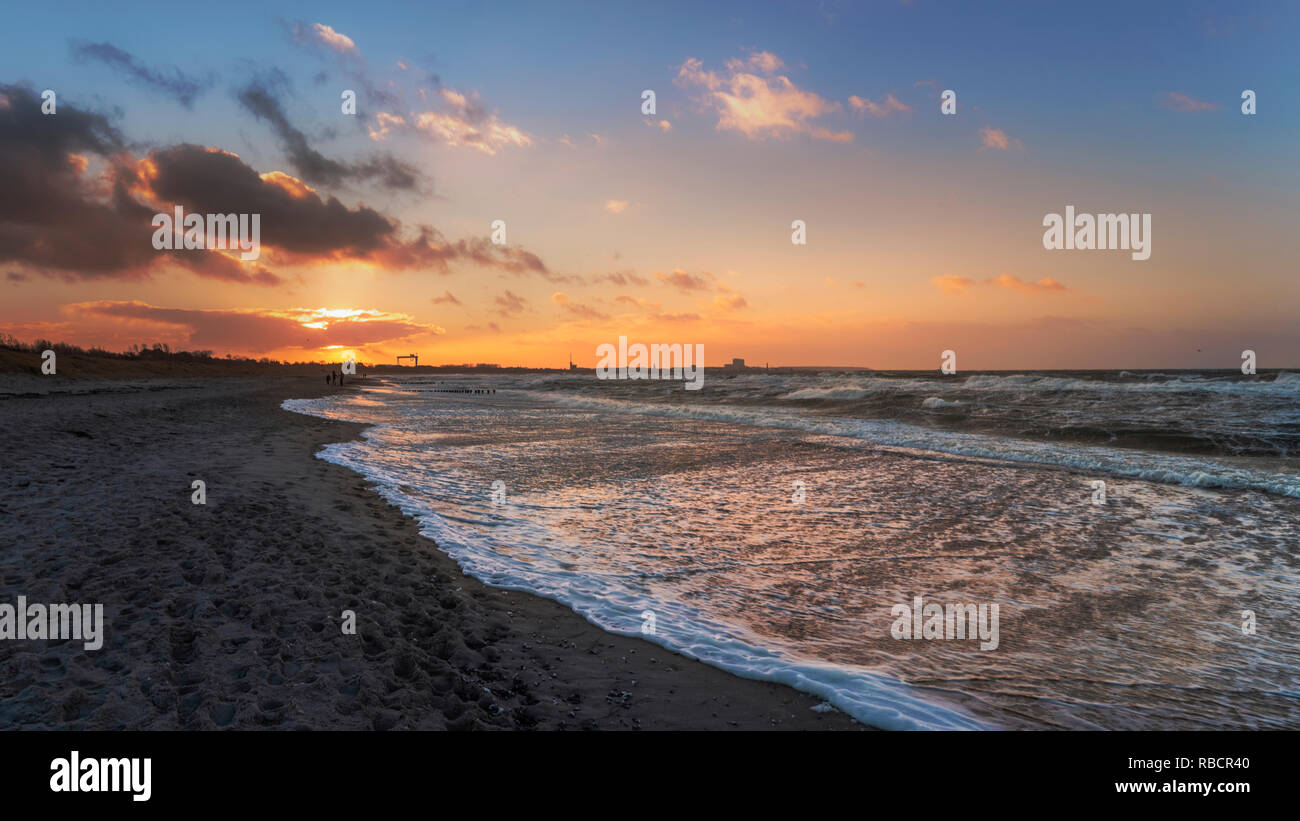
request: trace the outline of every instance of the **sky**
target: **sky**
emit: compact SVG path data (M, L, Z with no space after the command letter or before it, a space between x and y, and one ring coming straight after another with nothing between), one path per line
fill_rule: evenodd
M387 362L412 352L425 364L479 362L541 367L594 366L601 343L703 343L707 361L934 370L944 350L955 350L959 369L1238 367L1247 348L1263 367L1300 367L1300 281L1295 228L1300 224L1300 5L1293 3L963 3L891 2L611 3L320 3L127 4L11 4L0 59L0 333L120 350L139 343L288 360ZM1137 261L1125 250L1047 250L1043 219L1070 206L1082 214L1151 214L1151 258ZM260 214L260 256L251 261L223 249L155 249L153 218L180 205L187 214ZM941 113L942 91L955 91L956 113ZM1256 114L1241 111L1245 89L1255 92ZM803 221L806 244L792 243L793 221ZM54 113L42 113L43 91L55 92ZM643 91L655 92L655 113L643 113ZM342 110L346 90L355 92L356 114Z

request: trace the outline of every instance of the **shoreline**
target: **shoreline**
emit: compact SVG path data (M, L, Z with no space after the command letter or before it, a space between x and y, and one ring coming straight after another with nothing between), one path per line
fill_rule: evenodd
M607 633L559 603L530 593L490 587L469 576L358 474L315 457L322 445L358 437L367 425L326 420L279 408L285 398L313 398L342 390L315 375L269 375L263 378L110 381L62 380L40 385L78 391L37 396L19 386L0 406L8 430L27 430L0 514L0 538L17 547L0 558L3 598L103 602L107 623L104 649L85 653L78 642L11 642L0 664L3 722L10 727L54 729L868 729L841 712L812 710L821 700L780 684L742 678L635 637ZM343 635L339 623L343 609L356 611L357 635ZM206 481L207 505L191 505L190 481Z

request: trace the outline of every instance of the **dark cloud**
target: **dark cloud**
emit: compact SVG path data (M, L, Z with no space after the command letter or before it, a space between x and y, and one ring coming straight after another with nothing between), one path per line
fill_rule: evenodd
M360 259L376 262L393 269L431 269L446 273L450 262L465 261L514 273L525 271L548 272L544 263L535 255L521 249L494 245L482 238L447 242L434 228L422 225L410 240L399 237L399 224L365 205L350 210L335 197L324 198L290 176L279 174L260 175L234 154L186 144L151 153L152 178L148 182L158 197L200 213L260 213L262 242L290 262Z
M107 42L93 43L82 41L69 41L69 47L74 58L79 62L98 61L120 72L137 85L162 92L173 98L189 109L195 98L212 86L212 79L191 77L176 67L154 68L144 65L129 53Z
M190 143L154 150L141 161L132 155L120 133L105 116L61 102L57 115L41 115L39 97L31 88L0 84L0 264L15 263L47 275L73 279L144 279L166 265L185 267L200 277L267 286L282 284L282 278L262 265L366 260L390 270L420 269L446 274L454 261L499 268L507 273L552 276L540 258L520 248L496 246L481 238L448 242L430 225L402 235L400 223L365 205L350 209L333 196L325 198L292 176L276 171L260 174L234 154ZM175 204L194 214L259 214L264 255L259 264L244 263L218 251L153 249L154 214L170 212Z
M0 86L0 189L6 193L0 200L0 262L18 262L71 279L115 278L138 279L147 277L153 265L165 260L177 263L206 278L266 285L280 285L281 279L260 266L249 271L224 254L195 251L158 252L152 245L154 208L139 203L128 190L136 175L119 133L102 115L82 111L63 102L55 116L40 114L40 100L33 91L15 86ZM98 183L88 181L85 172L92 158L105 164L111 182L107 191L100 191Z
M449 304L462 305L461 301L452 294L449 290L445 290L442 296L432 298L432 304Z
M527 301L507 289L503 294L495 297L494 302L498 306L496 313L505 318L509 318L523 311Z
M34 91L16 85L0 85L0 192L0 262L14 262L67 272L79 279L133 273L138 277L158 257L150 244L152 211L136 203L117 181L108 192L99 192L83 175L89 161L96 158L111 165L125 148L122 137L104 115L83 111L63 101L56 115L46 116L40 110L41 101Z
M352 181L375 180L386 188L404 190L416 189L421 177L415 167L388 154L381 154L363 163L349 164L329 158L312 148L304 132L292 125L285 114L278 96L277 82L253 81L238 92L237 97L241 104L258 119L266 121L278 137L294 170L306 181L315 184L335 186Z
M260 213L262 243L300 255L325 255L337 253L358 258L389 245L397 227L375 210L363 206L351 211L333 196L325 200L290 177L264 178L235 155L192 144L184 144L152 152L149 157L153 178L146 181L158 198L200 213Z

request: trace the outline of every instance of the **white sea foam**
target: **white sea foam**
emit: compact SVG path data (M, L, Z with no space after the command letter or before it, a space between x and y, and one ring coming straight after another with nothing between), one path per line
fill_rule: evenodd
M938 409L948 407L957 407L965 404L959 401L951 401L935 396L925 398L921 404L922 408L933 409Z

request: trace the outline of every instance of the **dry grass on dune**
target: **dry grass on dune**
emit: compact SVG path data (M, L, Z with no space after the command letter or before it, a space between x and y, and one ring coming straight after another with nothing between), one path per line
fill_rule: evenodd
M56 348L57 375L66 378L98 378L102 379L160 377L254 376L264 374L322 374L330 369L328 365L313 363L265 363L245 359L188 358L177 355L155 358L123 358L99 356L86 353L60 351ZM41 375L41 358L40 353L0 348L0 374L11 373Z

